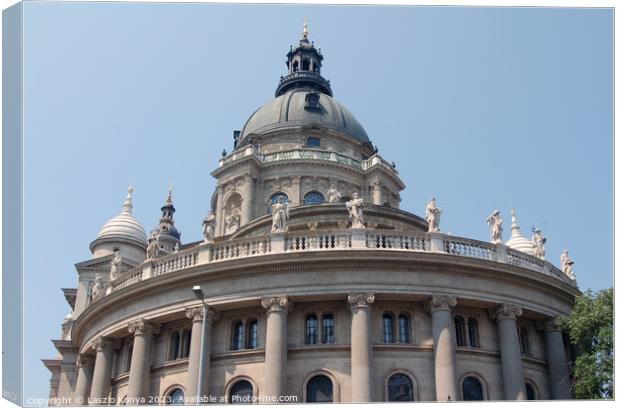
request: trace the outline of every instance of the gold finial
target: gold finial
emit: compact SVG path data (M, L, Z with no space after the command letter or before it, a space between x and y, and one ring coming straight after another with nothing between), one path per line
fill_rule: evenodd
M303 38L306 39L308 38L308 30L307 21L304 17L303 32Z

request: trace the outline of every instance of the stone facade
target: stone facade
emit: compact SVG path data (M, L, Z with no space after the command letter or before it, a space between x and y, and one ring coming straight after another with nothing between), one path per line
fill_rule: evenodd
M236 137L233 152L224 155L212 174L218 181L209 209L214 217L214 234L198 242L182 244L173 219L172 191L165 200L160 221L148 239L131 213L131 189L120 216L109 221L91 245L92 259L76 265L79 277L77 290L64 290L73 312L63 323L63 338L54 341L60 357L43 361L52 373L50 396L72 398L75 403L104 404L178 402L181 395L187 404L206 397L217 403L248 395L261 402L315 401L358 402L397 400L438 401L473 399L571 399L568 368L571 356L553 319L570 312L577 292L574 280L547 261L497 242L488 243L431 231L422 217L399 210L400 196L404 184L394 165L381 158L361 127L332 97L328 82L320 76L322 56L309 42L305 30L300 45L289 52L289 73L278 86L278 108L286 107L286 115L274 113L270 103L256 112ZM357 193L363 201L363 225L353 228L346 204ZM286 202L286 227L272 232L271 203ZM104 293L92 298L92 286L97 276L103 283ZM198 300L191 288L201 286L204 298Z

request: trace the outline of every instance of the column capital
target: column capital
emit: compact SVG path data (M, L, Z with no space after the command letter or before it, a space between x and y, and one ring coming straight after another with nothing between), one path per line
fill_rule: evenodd
M78 361L78 367L88 366L90 365L94 365L95 359L92 355L88 354L80 354Z
M557 317L553 317L546 320L537 322L536 325L537 330L547 333L557 331L562 331L561 327L558 322L559 316L555 316Z
M129 332L135 335L145 335L152 336L160 333L160 325L156 324L145 319L139 319L129 323L128 328Z
M92 348L94 350L97 352L104 351L111 351L119 349L121 345L120 341L110 338L100 336L93 341Z
M261 303L262 307L266 309L267 313L274 312L285 312L287 313L291 311L293 306L293 302L289 298L288 296L275 296L273 297L268 297L261 299Z
M204 310L202 306L198 306L196 307L189 307L185 309L185 316L193 322L200 321L204 321L204 314L203 310ZM207 322L214 322L218 320L221 314L218 310L212 307L207 306Z
M360 292L358 293L350 293L347 299L349 306L350 310L357 308L367 308L374 302L375 298L375 294L371 292Z
M504 303L488 311L491 320L500 320L509 319L516 320L517 317L522 315L523 312L521 307L506 303Z
M452 307L456 306L457 300L455 296L449 295L434 294L426 301L424 305L425 311L432 314L437 311L450 311Z
M295 175L291 176L291 181L295 183L299 183L301 180L301 176L299 175Z

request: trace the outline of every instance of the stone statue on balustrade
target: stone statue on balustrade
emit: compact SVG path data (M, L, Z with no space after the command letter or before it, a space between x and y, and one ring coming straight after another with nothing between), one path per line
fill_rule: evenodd
M157 231L153 230L150 235L148 239L146 259L150 260L154 259L158 257L160 253L159 244L159 237L157 233Z
M502 221L499 210L495 210L485 221L489 224L490 230L490 239L492 244L498 244L502 243L502 236L503 232Z
M230 208L230 212L225 218L225 232L227 235L235 232L240 226L241 214L240 208L234 204Z
M363 213L363 206L364 202L362 198L360 198L358 193L354 192L351 200L346 202L346 207L349 213L349 217L352 223L351 228L354 229L361 229L365 228L364 224Z
M272 212L272 224L271 233L286 232L288 228L289 210L287 201L286 203L281 196L278 196L277 201L271 206Z
M341 197L341 193L337 190L336 185L332 183L330 187L327 192L327 196L329 204L330 203L336 203L340 201Z
M180 243L178 242L177 241L174 247L173 252L174 253L178 253L180 250Z
M541 259L544 259L545 253L545 244L547 239L542 236L540 229L533 227L532 229L533 233L532 240L531 240L534 245L535 249L535 256Z
M120 253L120 249L115 249L114 252L114 257L111 263L110 273L109 278L110 276L110 280L114 280L118 277L119 277L122 271L121 271L123 259Z
M91 302L94 302L101 298L105 293L105 289L104 284L102 278L100 274L97 274L95 278L94 283L91 290Z
M436 199L432 198L426 205L426 218L428 226L428 232L439 232L439 225L441 212L442 210L436 206Z
M568 251L564 250L561 255L560 258L560 262L562 271L572 280L575 280L576 278L573 272L573 268L574 262L568 255Z
M214 239L216 220L215 214L210 210L208 214L203 220L202 225L202 230L205 243L212 243Z

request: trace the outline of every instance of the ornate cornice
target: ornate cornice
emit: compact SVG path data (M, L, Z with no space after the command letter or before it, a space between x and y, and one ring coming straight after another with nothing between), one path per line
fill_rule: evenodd
M457 300L455 296L449 295L445 295L435 294L430 297L425 303L424 308L427 312L432 314L437 311L450 311L452 307L456 306Z
M186 308L185 313L186 317L192 320L192 322L203 321L204 319L204 314L202 305L197 307L192 307ZM218 310L210 306L207 306L207 322L214 322L218 320L221 314Z
M92 345L92 349L98 352L104 352L113 351L119 349L121 345L120 341L116 339L109 338L105 337L98 337L93 341Z
M489 310L489 316L491 320L500 320L509 319L516 320L517 317L522 315L523 312L521 307L506 303L504 303L493 309Z
M128 324L128 328L129 332L134 334L134 336L139 335L143 335L152 336L160 333L160 325L154 323L143 319L139 319Z
M349 306L351 310L358 308L368 308L374 302L375 298L375 294L372 292L362 292L358 293L353 293L349 294L347 299Z
M266 309L267 313L274 312L284 312L288 313L292 310L293 304L287 296L279 296L277 297L267 297L262 299L261 302L262 307Z

